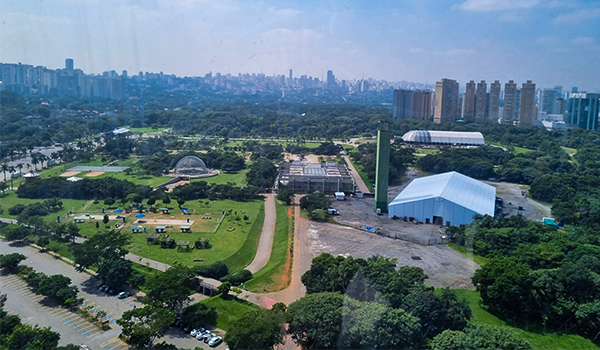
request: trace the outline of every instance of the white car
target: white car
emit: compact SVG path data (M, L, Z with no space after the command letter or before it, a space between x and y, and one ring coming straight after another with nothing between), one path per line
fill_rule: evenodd
M222 342L222 338L218 336L216 337L214 337L208 341L208 345L212 347L216 347L217 346Z
M193 329L190 333L190 335L193 337L197 337L195 336L202 333L206 330L204 328L200 327L201 328Z
M205 331L197 333L196 338L197 340L201 341L208 335L210 335L210 331L206 330Z
M213 333L210 333L206 335L203 340L204 340L205 343L207 343L213 338L217 336Z

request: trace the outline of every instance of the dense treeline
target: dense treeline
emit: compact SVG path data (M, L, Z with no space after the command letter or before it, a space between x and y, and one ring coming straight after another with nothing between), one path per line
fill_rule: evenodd
M484 304L493 312L503 317L520 322L526 321L563 331L579 331L592 337L600 332L600 324L592 321L600 315L600 239L594 230L581 227L569 227L565 229L557 229L517 217L503 218L496 218L476 216L474 222L464 227L452 227L446 231L458 244L473 248L474 253L490 259L484 266L477 270L472 280L482 298Z
M188 200L202 199L207 198L211 200L224 199L231 199L237 201L246 201L259 198L261 197L257 194L261 191L258 187L252 186L241 187L234 184L220 184L208 183L205 181L198 180L184 185L178 186L173 189L173 195L179 199Z
M93 179L85 179L75 182L70 182L62 177L54 177L50 178L38 178L26 180L17 190L17 196L20 198L51 198L88 199L125 198L131 194L137 194L146 199L152 190L149 186L143 185L137 185L129 181L108 177Z
M408 165L414 163L414 151L412 148L400 147L397 143L391 144L390 152L389 175L389 184L397 184L404 175ZM359 146L357 150L350 151L350 155L354 161L362 165L363 165L363 170L367 175L374 183L376 172L376 157L377 145L374 143L367 143Z

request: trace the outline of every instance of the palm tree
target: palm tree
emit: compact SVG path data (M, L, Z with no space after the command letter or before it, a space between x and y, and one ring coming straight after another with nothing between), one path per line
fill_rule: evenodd
M9 169L8 165L6 164L8 163L3 163L1 166L1 170L4 174L4 181L6 181L6 173Z
M18 163L16 166L17 169L19 169L19 172L22 172L22 168L25 166L21 163Z
M33 155L31 160L31 164L34 165L34 171L37 171L37 164L41 163L40 162L40 160L38 156L37 155Z
M52 152L50 155L50 159L54 160L55 162L59 157L59 156L57 152Z
M8 188L8 184L5 182L0 182L0 193L1 191L3 195L4 193Z
M42 168L44 167L43 164L45 160L46 162L50 159L44 154L40 154L39 157L41 164ZM47 164L46 167L48 166Z
M11 183L10 189L12 190L13 188L13 181L14 179L13 174L16 170L14 166L10 166L9 168Z

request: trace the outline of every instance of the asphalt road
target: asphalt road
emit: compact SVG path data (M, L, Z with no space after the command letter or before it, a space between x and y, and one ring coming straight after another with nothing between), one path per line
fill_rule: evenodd
M274 194L267 194L265 201L265 213L264 222L256 254L254 260L245 268L252 272L253 274L262 269L267 263L270 257L272 248L274 235L276 218L275 199Z

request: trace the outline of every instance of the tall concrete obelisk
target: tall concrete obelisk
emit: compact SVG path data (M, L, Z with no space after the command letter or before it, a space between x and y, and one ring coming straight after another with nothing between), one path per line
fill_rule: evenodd
M381 213L388 213L388 189L389 171L390 149L390 144L391 134L389 122L380 120L378 128L377 149L376 169L375 212L379 209Z

